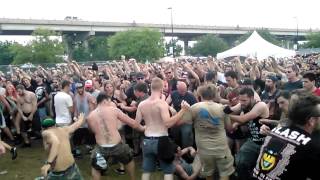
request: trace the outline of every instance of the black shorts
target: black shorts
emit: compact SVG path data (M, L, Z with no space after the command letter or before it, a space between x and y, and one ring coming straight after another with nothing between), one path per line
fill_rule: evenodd
M21 132L27 132L32 126L32 121L28 120L26 121L25 122L22 118L20 124ZM32 113L23 113L24 116L27 117Z

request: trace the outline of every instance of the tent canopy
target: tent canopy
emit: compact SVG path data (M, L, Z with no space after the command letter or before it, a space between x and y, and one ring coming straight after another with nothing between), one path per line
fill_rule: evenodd
M217 58L220 59L233 56L237 56L254 57L258 59L258 60L262 60L267 58L270 56L277 58L284 57L291 57L295 55L295 51L282 48L275 45L263 39L255 30L248 39L237 46L221 53L217 53Z

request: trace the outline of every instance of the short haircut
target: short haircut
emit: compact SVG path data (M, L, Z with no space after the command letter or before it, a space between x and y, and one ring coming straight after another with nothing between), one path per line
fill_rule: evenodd
M311 94L306 94L299 96L299 100L292 104L291 105L289 109L289 119L291 120L293 124L304 125L306 124L308 120L312 117L320 117L320 112L318 106L316 106L320 104L320 98Z
M99 104L103 102L105 100L109 100L112 98L109 96L104 92L100 92L97 97L96 100L97 100L97 104Z
M282 97L288 100L290 100L291 96L291 93L289 91L283 90L281 92L280 90L279 96L278 94L277 98Z
M233 71L229 71L227 72L226 72L224 76L227 77L231 77L233 79L237 79L238 81L238 76L237 72Z
M293 72L294 71L296 74L297 75L299 75L299 71L300 71L298 66L294 64L290 65L289 65L285 68L291 68Z
M25 86L21 85L23 84L19 84L16 86L16 90L20 89L21 90L25 90Z
M208 100L212 100L216 97L216 93L217 89L215 85L213 84L208 84L206 85L200 86L198 90L198 94L203 98L201 99Z
M244 87L243 89L242 87L239 93L239 95L247 95L249 97L254 97L254 93L253 89L248 87Z
M215 80L217 73L213 71L208 71L205 75L205 80L208 81L209 81L214 83L215 81Z
M61 83L61 86L63 90L65 87L70 85L71 83L71 82L67 80L63 80Z
M303 78L310 80L308 81L315 81L316 79L316 75L313 73L310 72L305 74L304 73Z
M138 83L134 86L134 90L139 92L148 93L148 87L146 83Z
M156 77L152 79L151 85L151 89L156 91L159 90L163 89L163 82L160 78Z

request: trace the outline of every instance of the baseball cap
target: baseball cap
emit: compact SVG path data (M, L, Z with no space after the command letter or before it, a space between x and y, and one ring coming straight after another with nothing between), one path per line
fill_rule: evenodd
M278 81L278 77L274 75L268 75L267 74L266 79L269 79L273 81L273 82L277 82Z
M81 83L76 83L75 86L77 88L82 88L83 86L83 84Z
M54 126L56 124L55 120L54 120L51 118L47 118L45 119L41 122L41 126L44 128L46 128Z
M90 88L94 85L93 84L92 80L86 80L85 82L85 86L84 84L85 88Z
M136 78L144 78L145 76L142 72L138 72L136 75Z
M246 79L240 81L240 85L253 85L253 81L250 79L246 78Z

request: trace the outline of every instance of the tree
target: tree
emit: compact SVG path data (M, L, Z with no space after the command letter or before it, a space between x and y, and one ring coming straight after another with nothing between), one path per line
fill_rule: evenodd
M272 35L268 29L260 29L262 30L257 30L257 32L262 38L271 43L276 45L281 46L281 42L278 40L277 40L276 36ZM248 32L240 37L239 38L237 41L236 45L241 43L250 37L253 32L254 31L249 31L251 32Z
M320 32L312 32L314 33L309 33L306 37L307 41L308 41L305 45L305 47L312 48L319 48L320 46Z
M92 36L88 41L89 47L89 51L92 56L91 58L94 60L107 60L109 58L108 51L108 39L106 37L98 36Z
M77 61L86 61L90 60L90 53L88 47L86 47L84 42L82 41L78 41L80 42L76 42L76 44L72 52L72 59L75 59Z
M198 38L197 42L194 46L194 47L190 49L191 56L192 55L197 56L201 55L202 56L206 56L211 55L216 56L217 53L224 51L228 49L228 46L226 42L222 39L214 35L208 34L209 35L205 35Z
M143 62L147 60L152 61L158 59L163 56L164 52L164 45L162 36L160 32L158 31L146 29L139 29L137 30L131 30L123 32L119 32L112 36L108 40L110 49L109 50L110 56L115 59L120 58L121 55L124 55L129 58L134 58L138 61Z
M10 49L13 44L15 43L7 41L6 41L4 42L0 42L0 64L3 65L7 65L12 63L14 56L14 55L11 51Z
M25 46L17 44L11 48L13 54L14 52L14 59L13 63L16 64L20 64L28 62L36 64L41 63L55 63L62 62L62 56L64 53L64 47L62 43L56 38L52 38L60 35L58 34L53 31L46 29L36 29L31 35L35 38Z
M20 44L16 43L10 47L10 48L11 53L14 55L13 62L11 63L16 64L21 64L29 62L33 62L32 47L29 45L24 46Z
M165 46L167 56L173 55L172 54L172 45L174 48L174 55L175 57L180 56L183 49L182 46L177 44L178 40L179 39L173 39L173 40L172 42L172 38L169 42L170 43L166 43Z

